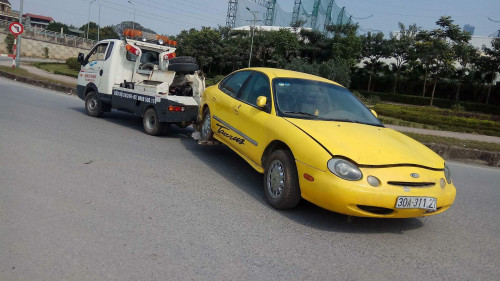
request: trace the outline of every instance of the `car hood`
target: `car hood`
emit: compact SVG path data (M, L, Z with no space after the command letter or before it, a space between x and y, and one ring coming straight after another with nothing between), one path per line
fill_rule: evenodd
M422 144L392 129L388 128L355 123L315 120L310 120L290 118L284 118L302 130L321 144L334 155L338 155L346 157L361 165L386 165L405 164L418 165L438 169L443 169L444 161L441 157Z

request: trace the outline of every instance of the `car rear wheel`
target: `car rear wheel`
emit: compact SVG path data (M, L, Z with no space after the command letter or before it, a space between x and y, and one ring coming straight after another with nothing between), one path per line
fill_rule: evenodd
M211 117L209 108L207 108L204 113L201 124L200 131L200 140L203 141L209 141L213 140L213 132L211 128Z
M86 111L88 115L94 117L101 117L104 111L102 102L98 99L96 94L92 91L87 94L87 95L85 99L85 103Z
M146 111L143 118L143 125L144 129L147 134L155 136L161 134L163 131L164 123L159 122L156 110L154 108L150 108L146 110Z
M296 167L293 155L289 150L275 150L268 159L265 169L264 180L264 191L267 202L276 209L290 209L296 207L300 200L301 196Z

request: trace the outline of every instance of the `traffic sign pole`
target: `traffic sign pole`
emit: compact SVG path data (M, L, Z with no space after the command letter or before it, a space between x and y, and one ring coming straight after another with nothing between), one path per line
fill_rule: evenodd
M20 56L21 52L21 38L20 33L17 40L17 52L15 53L16 61L16 67L19 67ZM24 0L21 0L20 3L19 19L19 23L20 23L22 27L23 5Z
M12 66L14 70L16 67L16 54L17 44L16 44L18 36L16 34L15 37L13 48L13 53L14 53L13 58L13 62Z

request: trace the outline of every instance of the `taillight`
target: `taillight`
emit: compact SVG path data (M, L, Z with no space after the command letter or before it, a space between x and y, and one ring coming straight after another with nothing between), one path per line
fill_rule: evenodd
M185 107L183 106L178 106L170 105L169 107L169 111L185 112L183 111L185 111Z
M138 56L140 55L140 50L136 48L129 44L126 45L126 50L135 55Z
M170 54L165 54L164 56L164 60L168 60L176 57L176 54L174 53L168 53Z

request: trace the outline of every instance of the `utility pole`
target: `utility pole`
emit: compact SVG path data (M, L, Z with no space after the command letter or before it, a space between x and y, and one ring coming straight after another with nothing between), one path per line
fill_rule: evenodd
M21 47L21 34L17 36L16 53L16 58L15 62L16 68L19 68L20 61ZM20 24L23 24L22 18L23 12L23 4L24 0L21 0L20 2L19 21Z
M131 29L135 29L135 5L132 1L128 0L128 3L132 4L134 9L133 16L133 28Z
M89 32L89 26L90 20L91 4L97 0L93 0L89 2L89 11L88 18L87 33L86 37L88 40Z
M251 39L251 43L250 54L249 58L248 67L252 66L251 65L251 62L253 49L253 45L254 37L256 22L258 21L257 18L257 12L255 11L251 11L247 6L246 8L249 12L253 14L254 17L253 24Z
M102 1L98 0L99 7L98 22L98 27L97 42L99 42L100 38L100 22L101 6L101 2Z

